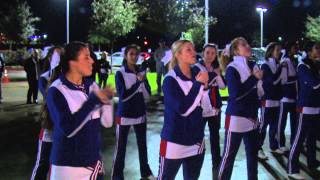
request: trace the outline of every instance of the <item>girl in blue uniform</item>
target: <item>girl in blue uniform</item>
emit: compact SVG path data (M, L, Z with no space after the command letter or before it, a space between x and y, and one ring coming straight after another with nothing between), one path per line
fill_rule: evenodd
M116 83L116 87L119 98L116 121L116 144L113 163L112 174L112 180L121 180L125 178L123 174L125 159L126 147L128 135L130 128L133 127L135 132L138 146L140 167L140 171L142 179L155 179L149 166L148 162L146 136L147 127L146 116L146 110L145 99L149 97L151 93L150 87L147 79L146 78L146 72L138 68L136 64L140 51L139 47L135 45L130 45L126 47L124 54L125 55L124 64L119 71L118 70L115 77Z
M217 45L209 43L209 44L204 45L203 50L203 60L198 63L193 67L198 68L200 69L198 70L210 73L213 78L208 84L208 87L205 92L204 96L202 100L203 112L203 118L208 124L210 135L210 144L212 159L212 170L214 179L218 178L217 177L217 173L221 158L220 151L220 138L219 133L221 117L221 112L222 102L220 94L218 89L222 89L226 88L224 79L221 75L221 71L219 67L218 56L218 49Z
M282 71L281 84L282 94L282 98L280 104L280 111L277 132L278 147L282 152L290 151L286 146L286 140L284 131L286 127L288 114L290 114L290 124L291 134L290 143L292 144L295 135L297 120L296 106L297 92L297 82L296 69L298 64L298 60L296 56L298 51L298 47L296 43L288 43L286 49L286 54L281 62Z
M92 79L88 78L92 73L92 67L93 61L90 56L89 48L86 44L79 42L73 42L65 46L65 52L60 62L62 74L58 79L53 82L48 90L47 99L47 104L50 116L53 122L53 140L50 159L51 159L51 172L50 179L54 180L87 179L103 179L103 166L100 155L101 143L100 130L101 124L106 127L112 126L112 108L111 99L114 93L109 87L100 90L98 86Z
M268 125L269 127L269 143L271 151L278 154L283 154L283 151L278 148L278 143L276 137L277 130L279 117L280 104L281 94L281 77L282 67L280 66L281 50L281 44L273 42L268 45L265 56L265 62L261 66L264 75L262 80L263 82L262 87L263 85L264 94L261 99L261 116L260 133L259 150L258 154L259 158L264 160L268 159L264 152L262 148L265 138Z
M208 77L208 72L201 72L197 69L192 69L191 65L196 63L196 53L193 45L190 41L184 40L178 40L172 44L172 59L170 63L170 70L167 74L163 82L164 104L165 108L164 115L164 122L161 134L160 153L160 162L158 178L160 180L173 180L175 177L181 165L183 166L183 173L184 179L191 180L195 180L199 178L201 168L203 163L205 146L204 141L204 135L205 121L202 117L202 113L201 100L204 94L204 88L207 87Z
M309 170L320 170L319 163L316 159L316 139L319 134L318 132L320 125L319 121L320 115L320 72L319 74L320 66L320 43L308 42L305 49L307 53L307 57L298 65L297 71L298 85L299 89L298 93L297 110L299 114L296 135L294 139L293 143L291 147L288 162L288 173L290 178L295 179L306 179L299 172L299 155L303 148L303 144L306 138L307 140L307 162Z
M45 72L40 76L39 81L39 89L42 94L44 98L44 102L41 108L40 115L41 127L42 127L39 134L38 147L37 157L35 165L33 169L31 180L39 180L46 179L49 171L50 163L50 155L52 143L52 123L50 118L48 114L47 106L45 101L46 99L46 93L49 83L54 81L59 73L54 73L54 66L50 66L51 62L55 61L58 65L60 60L60 54L63 48L57 47L52 47L49 51L47 56L45 59Z
M257 68L253 62L249 61L251 54L251 48L245 39L240 37L233 40L230 45L224 53L228 56L231 61L227 66L226 71L226 78L229 94L228 102L226 111L224 152L222 158L219 171L219 180L227 180L231 179L232 171L235 158L242 140L244 141L247 160L247 172L249 180L257 180L257 169L258 161L257 157L258 147L258 122L257 118L259 105L258 90L257 88L261 82L262 76L262 71Z

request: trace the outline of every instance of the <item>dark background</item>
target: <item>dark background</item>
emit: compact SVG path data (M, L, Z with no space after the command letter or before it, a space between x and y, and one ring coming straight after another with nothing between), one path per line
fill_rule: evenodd
M267 42L276 40L281 36L285 41L301 39L305 30L304 23L307 15L318 16L320 12L320 0L266 0L262 1L252 0L210 0L210 15L218 18L218 23L210 28L210 42L215 42L223 46L237 36L243 36L251 41L260 37L260 19L259 15L256 11L256 6L263 5L269 9L264 17L264 34ZM27 0L34 14L42 19L37 25L40 33L47 33L49 42L61 44L65 42L66 37L65 33L66 25L65 15L66 11L66 0ZM86 41L90 25L91 7L90 5L93 0L70 0L70 41L77 40ZM153 47L157 45L157 41L165 35L158 32L154 32L148 31L146 27L140 26L137 29L127 35L127 37L119 38L116 43L116 48L122 47L126 44L134 42L139 44L143 44L143 38L137 40L136 36L146 37L149 43L149 46ZM0 12L6 12L16 2L11 0L1 0ZM199 5L204 4L204 0L199 0Z

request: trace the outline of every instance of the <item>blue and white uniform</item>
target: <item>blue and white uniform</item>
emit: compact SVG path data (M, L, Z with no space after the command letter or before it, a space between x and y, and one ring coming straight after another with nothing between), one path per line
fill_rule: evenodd
M221 162L218 176L220 180L227 180L231 179L232 171L235 158L242 140L244 141L247 159L247 172L249 180L257 180L257 169L258 161L257 157L258 147L258 111L259 105L258 90L258 86L261 82L252 75L253 68L257 68L254 63L241 56L234 56L232 62L227 66L226 73L226 78L229 94L228 102L226 112L225 136L224 151Z
M198 179L204 158L204 149L205 151L204 135L205 121L202 117L202 113L201 100L204 94L204 85L201 83L195 80L198 70L192 69L192 78L190 79L182 73L178 65L176 65L173 69L168 72L164 79L163 85L164 101L165 110L164 113L164 124L161 132L160 155L160 162L158 178L160 180L169 180L174 179L182 163L183 165L184 179Z
M296 76L297 61L293 61L296 59L290 59L289 57L285 57L281 62L282 66L281 78L282 98L280 102L280 109L277 134L278 147L280 148L285 147L286 141L284 132L286 127L287 115L290 114L291 136L290 141L291 145L295 136L295 135L297 120L296 104L297 96L297 74Z
M282 69L279 65L274 58L270 58L261 65L261 69L263 70L263 77L262 81L263 81L262 87L263 87L264 94L261 99L261 116L260 133L261 135L259 144L261 150L264 143L266 132L267 127L269 124L269 134L270 150L274 150L278 149L278 145L276 137L277 129L278 125L280 105L281 93L281 75Z
M31 180L39 180L46 179L48 173L50 168L50 155L52 144L52 130L47 129L45 128L41 128L39 135L38 145L38 149L36 162L32 173ZM50 76L50 71L48 71L40 75L39 82L39 89L45 100L46 96L46 90Z
M317 168L318 164L316 157L316 139L319 133L318 133L320 125L319 121L320 107L320 76L318 71L315 67L314 62L307 57L303 62L299 64L297 69L298 85L299 89L298 94L297 109L299 114L296 135L294 139L293 143L291 147L288 162L288 173L291 174L299 173L299 155L302 150L304 141L307 137L307 159L308 167L311 169Z
M201 61L194 66L194 67L199 69L199 71L209 72L210 77L210 81L208 84L208 89L206 90L202 99L203 117L208 124L210 135L210 144L212 159L212 168L217 169L220 163L221 158L220 151L220 138L219 131L221 124L221 114L222 100L218 89L223 89L226 87L224 78L220 75L216 74L213 70L215 70L213 64L210 69L206 68L204 61Z
M136 78L138 74L145 75L146 72L140 70L136 66L136 73L132 71L125 64L116 74L115 78L116 82L116 87L119 98L119 100L116 118L116 143L113 162L112 173L112 180L124 179L123 171L124 167L125 160L126 146L129 131L132 125L136 134L139 154L140 168L141 178L149 177L152 173L148 163L147 153L146 134L147 127L146 118L146 110L145 99L149 97L151 93L151 89L146 78L144 81L140 81Z
M51 153L51 172L50 179L55 180L80 179L101 179L103 176L103 167L100 156L101 144L100 130L101 124L106 127L112 126L112 104L108 105L102 104L94 92L99 89L98 85L92 80L84 77L82 86L75 85L66 79L66 78L63 74L59 79L55 80L51 85L48 91L47 99L47 103L51 118L54 124L53 131L53 143Z

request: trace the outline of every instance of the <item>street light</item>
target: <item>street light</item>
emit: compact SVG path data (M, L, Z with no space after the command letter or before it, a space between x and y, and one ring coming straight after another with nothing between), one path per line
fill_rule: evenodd
M257 6L256 11L259 12L260 16L260 22L261 30L260 28L261 32L261 40L260 45L262 49L263 47L263 17L264 13L268 10L267 9L262 7L258 7Z
M209 24L208 20L209 22L209 0L205 0L205 43L206 45L209 41L209 27L208 22Z
M69 41L69 0L66 0L66 27L67 33L66 31L67 35L66 33L66 40L68 45Z

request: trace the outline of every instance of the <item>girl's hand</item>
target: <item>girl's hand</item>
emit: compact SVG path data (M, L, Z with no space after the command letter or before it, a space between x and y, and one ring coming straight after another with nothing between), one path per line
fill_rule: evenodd
M205 87L208 83L209 77L208 78L208 73L206 72L199 72L197 76L196 75L196 80L204 84L205 84Z
M217 68L213 70L217 75L221 75L221 69L219 68Z
M109 86L107 86L103 89L101 89L95 92L95 93L98 97L100 101L104 104L109 104L110 100L114 97L115 93L114 89Z
M253 71L253 75L259 80L261 80L263 76L263 71L258 69L256 69Z
M144 81L145 80L145 76L140 74L139 75L138 73L137 78L139 81Z

